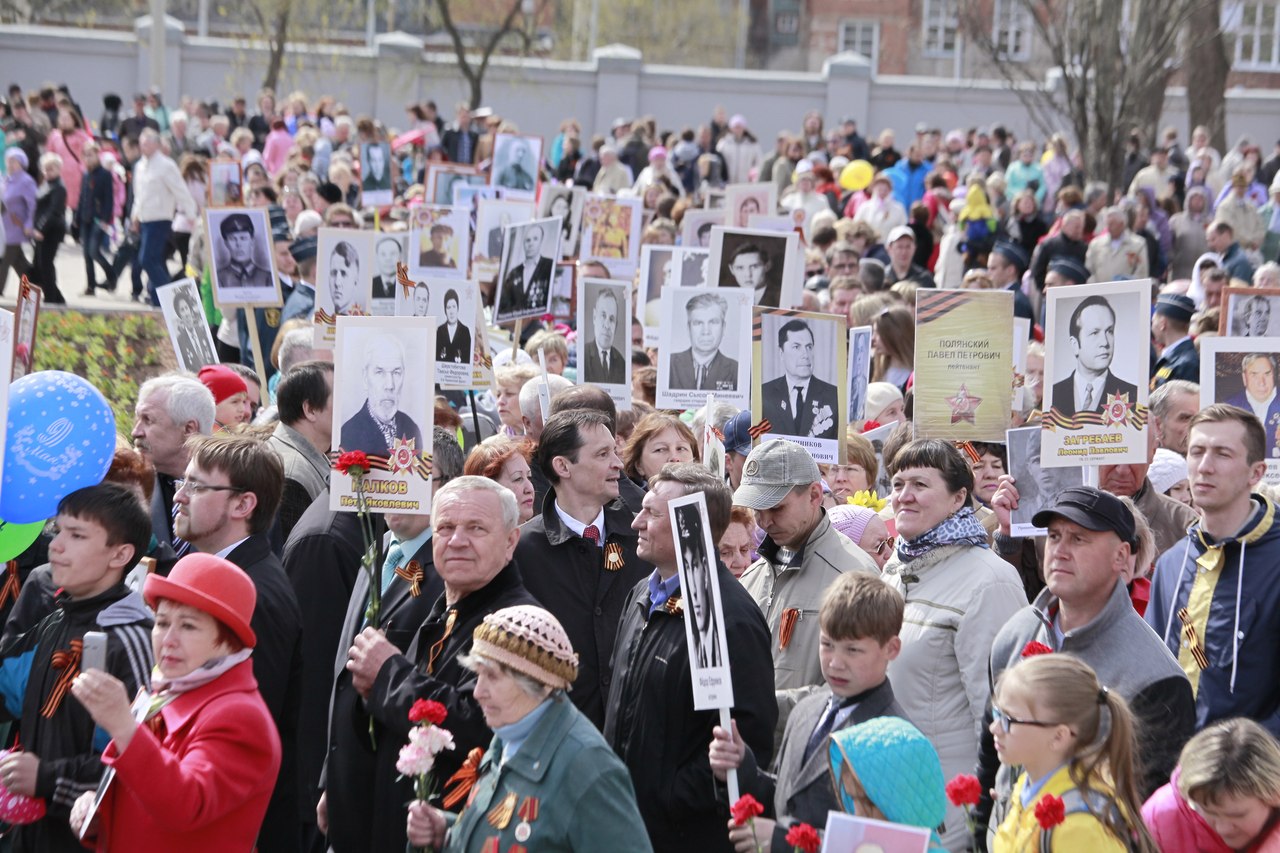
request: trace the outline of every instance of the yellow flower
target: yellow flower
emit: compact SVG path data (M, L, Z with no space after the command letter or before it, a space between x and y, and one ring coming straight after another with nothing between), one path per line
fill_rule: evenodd
M887 499L882 499L877 496L875 492L868 490L856 491L852 496L847 498L847 503L851 505L861 506L872 509L877 512L881 511L887 504Z

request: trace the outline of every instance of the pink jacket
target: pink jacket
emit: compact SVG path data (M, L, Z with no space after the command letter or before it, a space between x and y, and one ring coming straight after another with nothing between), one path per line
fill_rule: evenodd
M262 153L263 163L271 177L275 177L281 170L287 161L288 155L294 141L287 130L272 130L268 135L265 141Z
M80 196L80 190L85 168L83 162L83 147L93 138L83 130L74 130L67 134L55 129L49 136L47 142L47 150L60 156L62 160L62 178L67 194L67 207L73 211L77 209Z
M1141 813L1145 824L1162 853L1235 853L1234 849L1227 846L1203 818L1193 810L1178 790L1179 769L1175 768L1170 782L1154 792L1144 805ZM1250 847L1245 853L1280 853L1280 827L1273 830L1257 844Z

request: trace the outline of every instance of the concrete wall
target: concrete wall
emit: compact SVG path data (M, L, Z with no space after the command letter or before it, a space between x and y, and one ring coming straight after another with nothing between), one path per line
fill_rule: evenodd
M1002 123L1022 136L1041 136L1015 93L997 81L970 81L877 75L862 58L848 53L828 58L819 72L774 72L645 65L638 51L618 44L598 49L590 63L494 58L485 79L484 102L528 132L553 137L564 117L578 117L586 133L605 132L614 118L653 114L665 129L705 123L717 105L745 114L757 135L767 147L779 129L797 129L804 111L819 108L830 122L847 115L855 118L865 136L893 127L903 141L920 120L945 129ZM355 114L372 114L390 126L403 126L405 104L433 98L448 117L455 101L467 99L469 90L451 54L425 53L420 39L403 33L378 35L374 46L297 45L288 53L278 90L334 95ZM151 20L140 18L133 33L26 26L0 27L0 79L32 87L46 80L66 83L92 119L101 114L101 96L111 91L126 96L149 85ZM184 93L225 102L234 94L254 96L262 80L267 54L264 45L186 35L177 20L165 21L165 96L171 105ZM1275 116L1280 114L1280 90L1234 90L1228 94L1228 136L1233 140L1246 133L1264 144L1275 136ZM1188 138L1185 91L1175 88L1168 91L1163 122L1180 127Z

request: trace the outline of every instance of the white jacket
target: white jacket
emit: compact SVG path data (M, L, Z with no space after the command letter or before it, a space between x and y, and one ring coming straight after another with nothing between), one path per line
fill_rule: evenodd
M744 136L740 141L730 134L721 137L716 146L716 151L724 158L727 169L727 182L731 184L751 182L750 171L762 162L762 154L758 143Z

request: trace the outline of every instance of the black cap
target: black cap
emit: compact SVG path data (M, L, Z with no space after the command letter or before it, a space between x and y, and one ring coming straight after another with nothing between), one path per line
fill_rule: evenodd
M234 233L246 233L252 236L255 232L251 218L247 214L239 213L232 213L225 217L220 224L220 231L224 240Z
M292 243L290 247L290 252L296 262L300 262L315 258L317 253L318 244L317 237L309 235L299 238Z
M1032 518L1033 525L1045 529L1055 517L1061 517L1092 531L1110 531L1116 533L1122 541L1127 543L1136 550L1138 542L1135 520L1129 508L1116 496L1096 488L1087 486L1066 488L1059 494L1056 505L1052 508L1039 511Z
M1070 257L1059 257L1050 262L1048 270L1056 273L1067 278L1076 284L1082 284L1087 282L1090 274L1086 267L1080 262Z
M283 207L279 205L268 205L267 210L270 227L273 231L280 228L288 229L288 224L287 215Z
M1026 271L1029 265L1029 260L1026 252L1020 245L1005 241L998 241L994 247L994 252L1004 257L1022 273Z
M317 194L330 204L336 204L343 201L343 193L340 187L334 183L330 182L323 182L317 189Z
M1195 310L1195 302L1185 295L1174 293L1165 293L1159 295L1154 309L1156 314L1162 314L1182 323L1190 323Z

